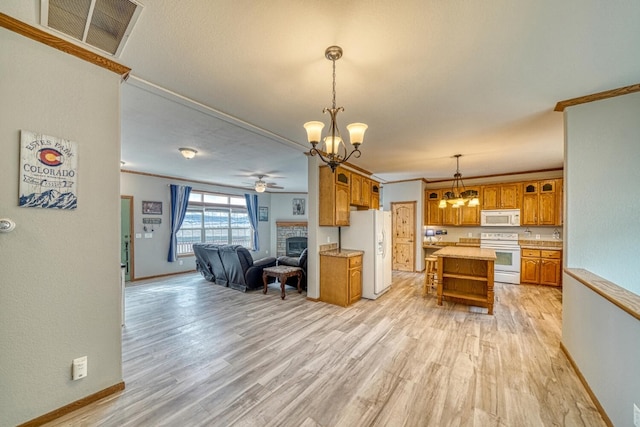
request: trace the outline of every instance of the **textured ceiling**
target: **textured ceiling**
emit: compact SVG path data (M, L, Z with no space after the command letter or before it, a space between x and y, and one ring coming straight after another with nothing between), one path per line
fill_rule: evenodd
M132 68L132 77L123 86L122 158L132 170L238 185L252 180L250 173L272 173L274 181L289 191L306 191L306 138L302 124L310 120L328 121L321 110L331 104L331 62L324 58L325 48L336 43L344 49L344 57L337 62L337 103L346 110L337 117L342 128L355 120L369 124L360 158L352 162L386 181L416 178L437 179L450 178L455 170L454 154L461 153L460 168L464 177L558 168L563 164L563 116L552 111L557 101L640 83L640 2L587 0L493 0L474 2L460 0L344 1L293 1L148 0L118 62ZM38 1L8 0L0 10L35 26L38 21ZM193 146L200 155L187 163L178 153L179 146Z

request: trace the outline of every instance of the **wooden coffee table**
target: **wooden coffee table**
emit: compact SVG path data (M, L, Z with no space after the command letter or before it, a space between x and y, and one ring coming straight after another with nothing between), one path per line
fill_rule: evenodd
M267 280L268 277L274 277L278 279L281 285L281 297L284 301L286 295L285 294L285 283L289 277L297 276L298 278L297 285L298 293L302 292L301 288L302 270L300 267L296 267L280 265L281 266L268 267L263 269L263 280L264 286L263 293L266 294L268 285Z

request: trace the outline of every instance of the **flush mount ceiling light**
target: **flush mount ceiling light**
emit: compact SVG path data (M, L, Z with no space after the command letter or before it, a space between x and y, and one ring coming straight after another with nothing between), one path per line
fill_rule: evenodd
M179 148L180 153L182 154L184 158L189 159L190 159L194 158L197 152L195 149L187 148Z
M458 208L466 204L471 207L479 205L478 192L475 190L466 190L462 180L462 176L459 170L459 158L463 155L459 154L454 155L457 164L451 191L445 192L439 204L439 208L446 208L448 202L454 208Z
M337 124L336 117L339 111L344 111L344 107L336 107L336 61L342 57L343 51L341 47L337 46L330 46L325 51L325 57L333 62L333 97L332 108L323 108L323 113L329 112L331 117L330 126L330 134L323 139L324 143L324 156L316 147L321 139L324 123L317 121L305 122L304 127L307 132L308 140L312 147L309 151L310 155L318 155L322 161L330 166L332 171L340 164L345 163L353 154L357 159L361 154L359 147L363 141L364 134L368 126L362 123L353 123L348 125L347 128L350 134L350 141L354 149L349 154L341 136Z

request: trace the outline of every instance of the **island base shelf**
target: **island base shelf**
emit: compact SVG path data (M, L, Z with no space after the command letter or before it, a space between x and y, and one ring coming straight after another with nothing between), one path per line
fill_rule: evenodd
M434 253L438 258L437 305L443 305L443 298L458 303L487 308L489 315L493 315L494 297L494 273L495 251L478 248L469 248L447 247Z

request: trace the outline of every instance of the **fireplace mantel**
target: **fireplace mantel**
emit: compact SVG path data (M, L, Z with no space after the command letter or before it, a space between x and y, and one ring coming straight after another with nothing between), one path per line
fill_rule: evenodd
M276 224L277 227L305 227L307 226L307 222L305 221L277 221Z

